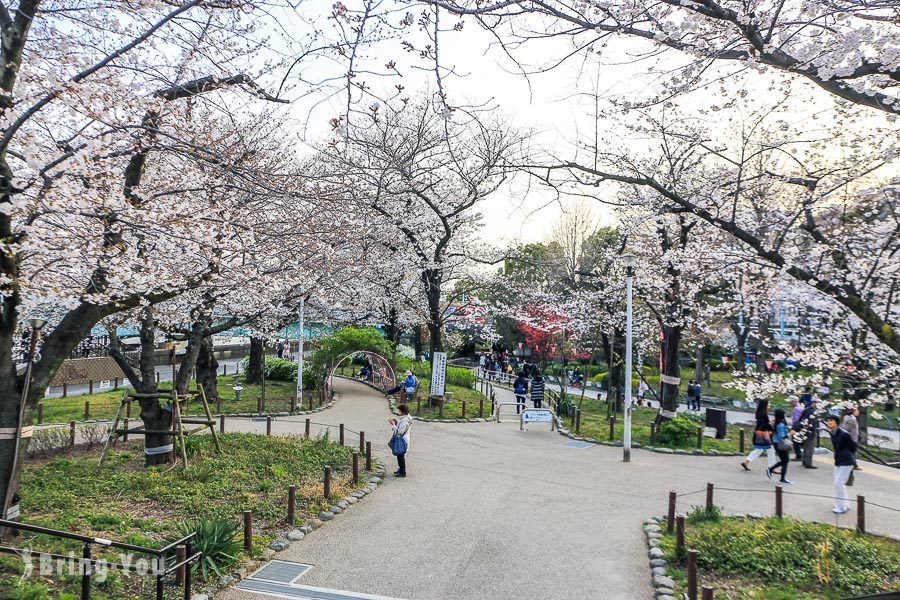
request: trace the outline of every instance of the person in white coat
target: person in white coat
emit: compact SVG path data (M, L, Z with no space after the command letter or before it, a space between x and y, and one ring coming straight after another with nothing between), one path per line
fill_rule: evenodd
M394 436L401 437L406 441L406 451L401 454L397 454L398 468L394 475L398 477L406 477L406 468L405 453L408 452L410 445L410 431L413 421L407 404L400 404L397 408L401 415L400 420L391 418L388 421L392 426Z

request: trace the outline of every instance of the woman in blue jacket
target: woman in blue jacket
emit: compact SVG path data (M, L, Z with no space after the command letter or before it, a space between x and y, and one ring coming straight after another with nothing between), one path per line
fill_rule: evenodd
M777 468L781 467L780 476L780 482L785 485L790 485L793 483L785 477L786 475L790 461L790 451L791 445L790 438L791 430L787 425L785 411L779 408L775 410L774 417L774 431L772 439L778 462L767 470L767 475L771 479ZM784 444L780 443L784 440L788 441ZM782 449L781 446L786 446L787 449Z

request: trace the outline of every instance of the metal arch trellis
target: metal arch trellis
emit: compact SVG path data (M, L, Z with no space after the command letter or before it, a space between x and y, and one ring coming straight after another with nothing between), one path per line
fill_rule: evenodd
M372 373L369 381L375 385L383 389L395 387L397 381L395 372L389 360L385 357L381 355L370 351L362 350L358 350L346 354L333 364L329 376L329 382L333 381L333 377L338 368L346 361L354 357L362 355L366 357L372 367Z

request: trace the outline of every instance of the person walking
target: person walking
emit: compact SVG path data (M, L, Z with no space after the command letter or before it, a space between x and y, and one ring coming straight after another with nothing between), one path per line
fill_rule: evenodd
M774 430L772 439L778 460L775 464L767 469L767 474L770 480L775 473L776 469L781 468L779 473L780 477L779 482L785 485L791 485L792 483L786 476L790 459L791 440L790 439L792 433L786 422L785 410L779 408L774 411Z
M535 367L533 371L531 386L531 398L533 402L534 408L542 408L542 403L544 394L545 384L544 380L539 370Z
M402 452L397 453L392 445L392 451L394 451L398 462L398 470L393 474L397 477L407 477L405 455L409 451L410 443L410 430L413 423L408 406L405 404L400 404L397 408L401 415L399 420L391 418L387 421L392 425L393 437L400 438L405 442L405 446Z
M793 425L794 430L801 433L802 441L802 464L804 468L811 469L817 469L813 462L818 432L818 419L816 414L818 403L818 398L812 397L809 405L802 412L798 422Z
M847 481L851 474L855 463L855 454L857 446L852 437L847 431L839 427L840 419L837 415L828 415L826 425L831 433L831 439L834 452L834 471L833 476L835 504L833 512L837 514L847 513L849 509L848 496L846 485Z
M841 428L848 432L851 436L858 448L859 440L859 426L858 422L859 408L856 406L852 406L845 415L841 423ZM854 464L854 470L858 470L860 469L856 461Z
M768 465L769 469L775 465L775 455L772 449L772 434L773 428L770 422L768 414L768 399L763 399L758 401L755 417L756 423L753 438L753 448L741 465L745 470L750 471L749 463L761 455L765 452L767 456Z
M791 426L793 431L799 431L799 425L804 408L800 403L798 398L796 395L792 395L788 398L791 408L792 406L791 421ZM802 443L792 437L792 442L795 455L794 461L802 461Z
M517 375L513 385L516 402L516 406L517 414L520 414L521 410L524 408L526 399L528 392L528 383L523 373L520 371Z
M276 352L276 356L279 360L283 358L284 348L284 343L280 340L276 342L275 348Z

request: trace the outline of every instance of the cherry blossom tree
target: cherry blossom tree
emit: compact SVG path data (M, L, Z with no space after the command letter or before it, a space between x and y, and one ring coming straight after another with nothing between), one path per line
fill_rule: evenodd
M627 45L630 53L652 57L661 49L680 52L683 64L658 94L636 104L658 103L698 85L713 64L737 63L732 72L749 69L768 70L807 81L838 99L891 114L900 114L898 87L900 80L899 37L895 26L899 11L895 1L832 0L819 2L795 0L673 0L649 1L598 0L563 4L534 0L504 0L486 3L480 0L423 0L428 4L444 9L452 14L474 16L477 23L493 32L510 55L526 63L523 49L551 38L570 37L575 49L598 49L630 39L644 43ZM552 64L580 54L567 48L562 56L551 56Z
M505 179L508 161L520 139L502 123L484 121L461 111L451 112L442 101L423 98L384 105L374 104L368 116L347 128L336 124L336 131L343 137L321 151L322 172L317 177L333 190L342 190L344 204L390 239L388 246L393 252L397 272L411 273L421 284L427 312L425 316L431 354L442 350L441 333L448 316L447 306L456 300L451 283L469 275L470 242L481 221L476 206L497 189Z

